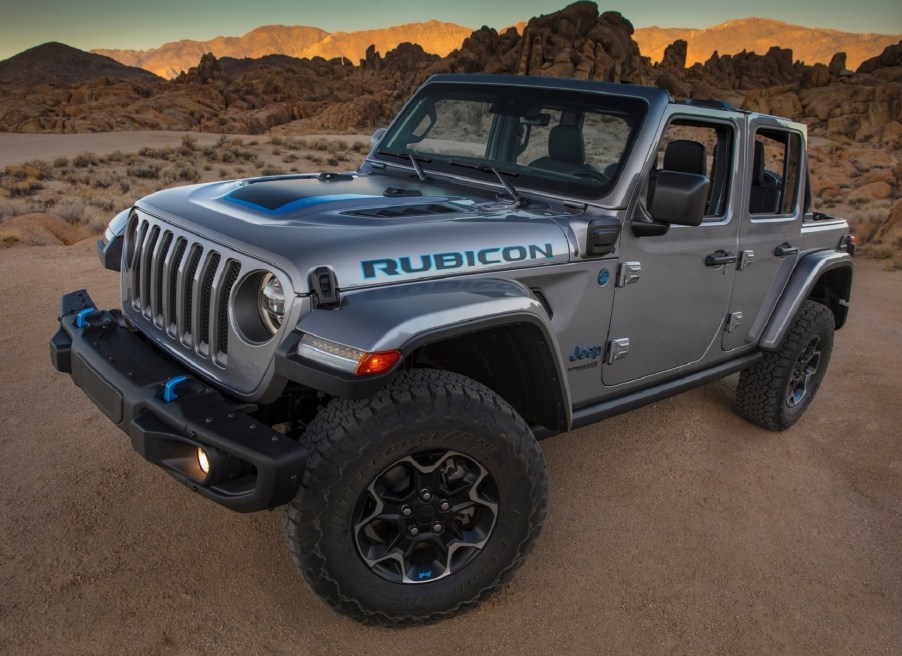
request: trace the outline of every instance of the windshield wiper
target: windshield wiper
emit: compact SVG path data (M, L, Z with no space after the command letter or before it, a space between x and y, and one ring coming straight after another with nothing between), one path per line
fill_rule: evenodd
M469 162L453 159L448 162L454 166L458 166L493 173L513 200L513 207L518 208L525 204L525 201L513 185L503 177L505 175L515 177L519 175L517 172L493 167L477 162Z
M377 153L383 155L395 157L401 159L407 159L412 165L416 174L421 181L428 181L420 162L429 164L432 160L428 158L416 155L412 153L397 153L378 148Z

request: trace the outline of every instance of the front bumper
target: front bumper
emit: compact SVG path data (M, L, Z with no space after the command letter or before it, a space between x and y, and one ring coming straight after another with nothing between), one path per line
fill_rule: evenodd
M308 454L302 445L247 415L255 408L230 399L196 378L150 344L126 324L121 312L96 310L86 290L66 294L61 299L60 328L50 342L51 361L57 370L67 373L104 414L131 438L132 445L144 458L161 467L192 490L232 510L247 512L275 507L291 501L299 487ZM197 461L197 447L208 452L212 466L206 478Z

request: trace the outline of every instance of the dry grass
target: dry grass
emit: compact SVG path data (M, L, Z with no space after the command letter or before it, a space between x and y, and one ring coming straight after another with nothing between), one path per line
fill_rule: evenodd
M132 205L137 198L168 187L249 176L270 176L301 172L316 172L321 165L349 170L359 165L368 149L367 142L321 139L311 140L274 137L266 143L223 136L212 146L200 147L193 135L184 135L181 145L157 148L145 147L135 153L114 152L107 154L82 152L71 158L59 157L50 162L33 161L6 167L0 175L0 246L39 243L32 234L13 229L12 218L28 214L51 214L60 217L86 234L99 233L116 212ZM285 167L296 162L299 166Z

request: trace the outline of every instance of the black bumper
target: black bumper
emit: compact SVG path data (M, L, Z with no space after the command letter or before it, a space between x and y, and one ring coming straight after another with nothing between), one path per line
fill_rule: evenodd
M93 303L85 289L62 296L59 330L50 341L51 361L57 370L71 374L74 381L111 421L130 436L133 447L146 459L162 468L191 489L233 510L247 512L275 507L291 500L298 490L306 461L306 450L297 442L259 422L247 414L248 405L230 399L191 375L127 326L120 311L93 311ZM205 477L196 458L198 446L207 452L211 465L209 475Z

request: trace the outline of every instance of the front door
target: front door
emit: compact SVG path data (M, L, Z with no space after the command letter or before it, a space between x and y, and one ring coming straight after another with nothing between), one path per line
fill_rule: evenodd
M655 166L649 174L649 196L653 191L657 171L664 170L706 174L710 179L707 206L703 223L694 227L673 225L665 235L637 236L629 225L624 226L619 255L621 267L639 267L631 283L627 275L618 275L606 361L602 369L603 384L612 386L668 371L700 361L713 351L715 357L721 353L720 344L735 277L739 224L735 210L734 179L738 157L739 119L710 120L685 108L671 117L663 133ZM636 213L647 214L647 204L643 198Z

